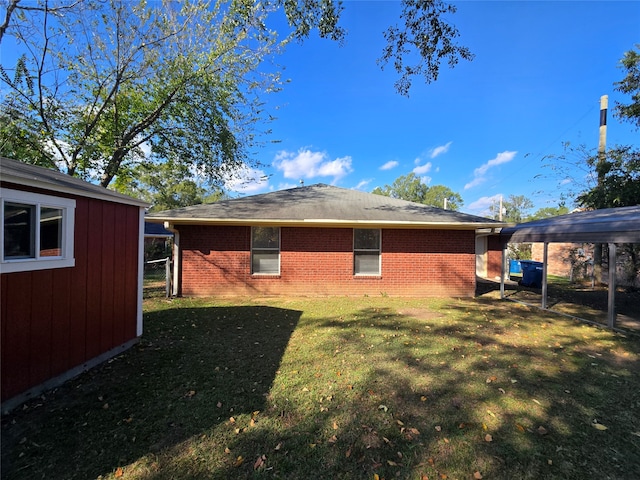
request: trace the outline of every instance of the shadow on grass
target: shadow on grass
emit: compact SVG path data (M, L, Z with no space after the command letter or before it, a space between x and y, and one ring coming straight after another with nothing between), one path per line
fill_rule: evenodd
M3 421L3 478L89 478L101 474L113 478L121 465L127 478L154 480L174 478L310 478L371 479L375 473L381 478L473 478L476 471L486 478L632 479L640 469L640 377L640 346L635 338L628 338L517 304L489 299L447 300L428 308L416 301L379 298L344 301L339 299L279 301L289 308L256 307L181 308L147 314L149 333L137 349L60 390L42 404L12 415ZM592 424L595 419L608 430L597 430Z
M262 306L203 307L169 308L145 314L145 333L139 343L127 352L67 383L62 387L28 403L2 420L2 477L6 479L31 478L94 478L115 471L117 467L147 456L154 458L162 451L172 448L188 438L208 432L232 416L263 409L282 356L301 315L300 311Z

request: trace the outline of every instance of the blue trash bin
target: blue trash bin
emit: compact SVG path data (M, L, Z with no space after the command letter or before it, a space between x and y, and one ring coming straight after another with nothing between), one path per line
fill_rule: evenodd
M526 260L520 260L523 276L520 284L524 286L536 288L541 288L542 284L543 263L534 261Z
M513 273L518 274L522 273L522 268L520 262L520 260L513 260L513 259L509 261L509 273L511 274Z

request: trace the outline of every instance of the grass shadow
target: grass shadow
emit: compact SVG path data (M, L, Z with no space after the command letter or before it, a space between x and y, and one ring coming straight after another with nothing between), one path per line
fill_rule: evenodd
M117 467L146 456L153 461L159 453L175 447L186 439L206 433L232 416L263 409L283 354L301 315L300 311L264 306L234 306L204 307L195 302L182 303L180 308L172 308L170 302L157 301L162 307L145 314L145 333L139 343L123 354L27 404L2 419L2 478L35 478L34 470L47 478L93 478L116 471Z

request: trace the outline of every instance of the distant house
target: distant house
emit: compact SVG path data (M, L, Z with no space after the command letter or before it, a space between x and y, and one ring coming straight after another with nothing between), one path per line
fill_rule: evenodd
M2 221L0 262L1 332L1 396L4 410L47 388L52 387L94 365L121 352L136 342L142 331L142 290L143 232L145 203L54 171L0 158L0 213Z
M302 187L149 214L146 221L164 222L166 228L174 232L174 294L187 296L230 295L343 295L472 296L476 293L476 260L493 274L499 275L499 248L492 252L487 240L478 242L477 238L487 237L505 224L493 220L377 195L325 185Z

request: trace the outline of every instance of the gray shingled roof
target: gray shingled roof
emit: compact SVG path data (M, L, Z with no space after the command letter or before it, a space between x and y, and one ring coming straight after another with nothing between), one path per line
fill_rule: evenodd
M6 158L0 156L0 179L5 182L40 188L87 197L98 198L114 202L149 207L148 203L85 181L54 170L27 164Z
M640 206L631 206L573 213L529 222L506 228L501 231L500 238L503 243L510 242L567 242L640 243Z
M321 184L276 191L269 193L222 201L216 203L196 205L167 211L157 212L147 215L147 221L165 221L176 224L265 224L318 226L322 225L343 226L359 225L459 229L498 228L506 225L490 219L358 191Z

